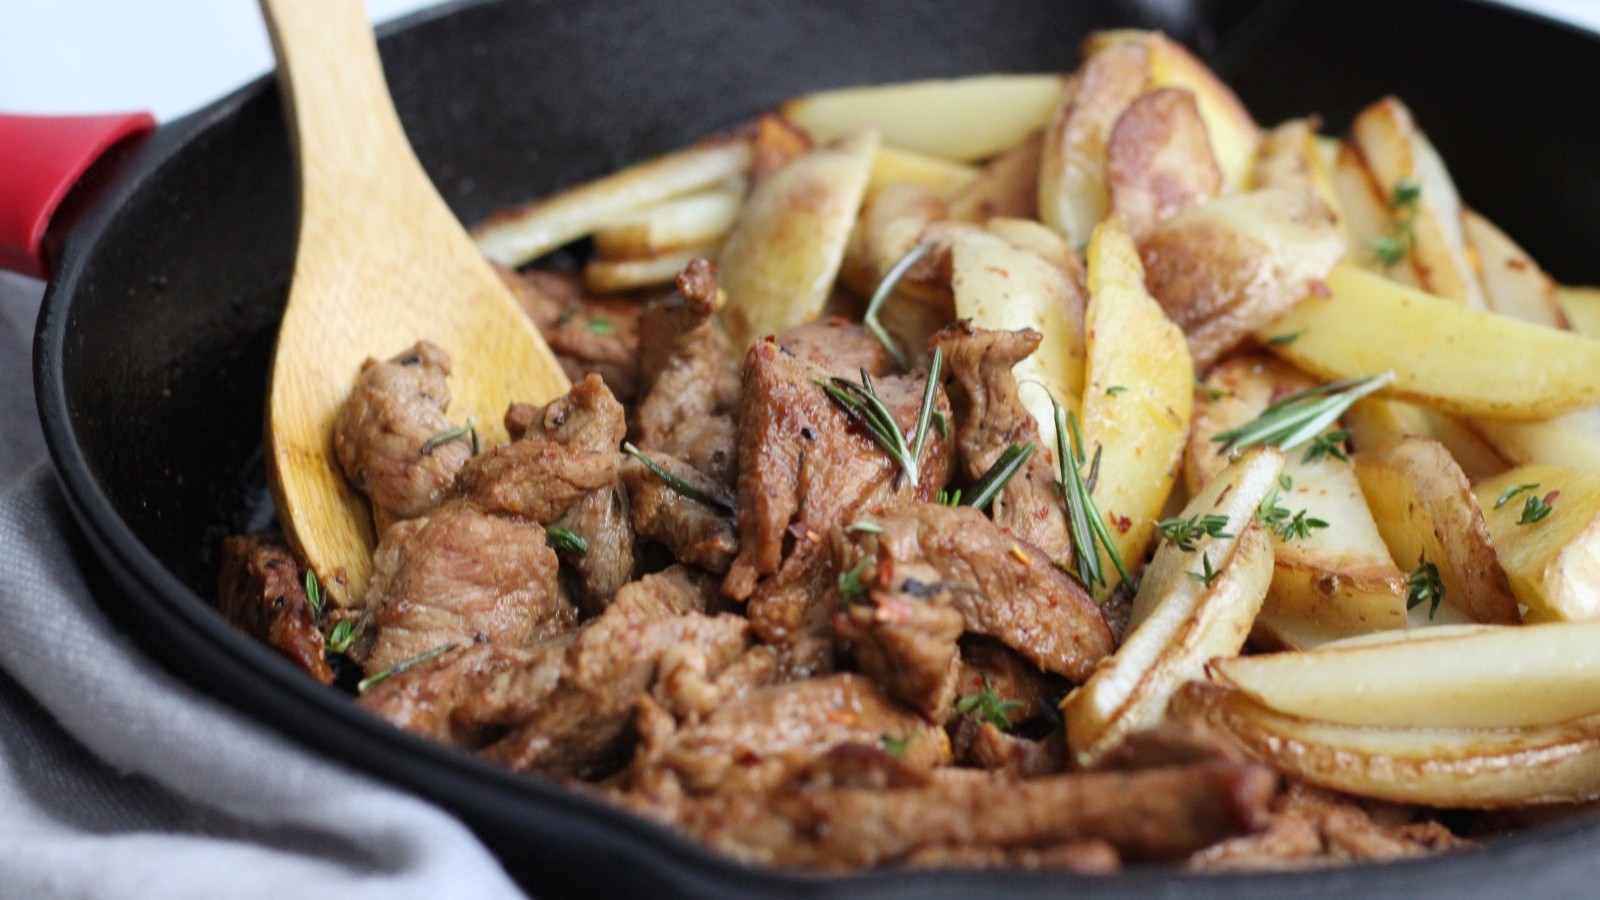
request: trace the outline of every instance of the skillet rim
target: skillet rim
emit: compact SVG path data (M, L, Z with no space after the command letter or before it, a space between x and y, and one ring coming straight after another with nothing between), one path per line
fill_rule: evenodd
M663 827L583 793L543 779L521 776L398 729L361 710L350 717L351 699L308 680L297 668L237 629L158 561L119 515L95 479L72 425L66 390L65 349L75 293L109 228L136 202L142 186L195 140L276 85L270 72L196 112L163 125L131 152L119 177L93 200L65 241L42 303L33 347L36 400L47 447L73 518L125 596L96 587L95 600L111 618L134 626L146 650L181 648L179 658L151 653L170 674L324 758L424 796L461 819L492 844L508 836L486 831L578 829L567 841L650 867L687 896L736 896L754 890L773 895L965 897L1002 888L1014 896L1043 896L1073 889L1087 896L1145 896L1153 888L1188 897L1431 896L1520 875L1523 889L1577 889L1600 873L1600 857L1586 867L1562 869L1559 865L1600 845L1600 821L1574 821L1529 829L1494 841L1481 850L1389 863L1287 873L1197 875L1167 868L1135 867L1111 878L1013 871L876 872L843 877L743 866ZM498 0L460 0L416 12L379 27L380 43L391 36ZM1528 10L1511 10L1486 0L1456 0L1518 14L1589 37L1600 50L1600 36Z

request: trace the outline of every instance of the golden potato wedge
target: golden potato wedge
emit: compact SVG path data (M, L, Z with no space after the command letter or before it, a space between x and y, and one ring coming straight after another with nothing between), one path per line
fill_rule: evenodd
M1075 412L1083 387L1085 348L1083 327L1084 289L1071 275L1032 252L972 226L954 226L950 251L951 283L956 317L970 319L981 328L1008 330L1032 328L1044 337L1038 349L1012 369L1021 386L1021 400L1035 418L1046 445L1054 451L1054 418L1051 397L1067 409Z
M1118 117L1108 139L1106 154L1106 177L1111 209L1123 216L1127 230L1137 238L1157 223L1222 194L1225 184L1192 93L1179 88L1163 88L1142 94Z
M960 162L978 161L1012 147L1043 128L1066 90L1068 78L1055 74L1030 75L988 75L946 80L929 80L824 91L795 98L782 105L780 113L819 141L833 140L865 125L875 126L887 144L910 151Z
M942 199L948 199L960 193L978 179L980 170L972 166L890 146L880 146L869 177L868 191L872 192L889 184L908 184L924 188Z
M1347 262L1414 288L1422 288L1422 278L1410 253L1382 259L1375 248L1378 242L1392 237L1394 226L1393 212L1389 207L1390 197L1385 195L1367 168L1354 144L1340 141L1331 176L1339 202L1340 220L1347 246Z
M1122 560L1142 560L1154 534L1154 526L1172 490L1187 437L1193 404L1192 367L1182 332L1170 322L1144 288L1142 267L1132 240L1115 215L1095 229L1087 250L1086 376L1082 403L1084 436L1088 445L1104 448L1094 496ZM1119 578L1107 555L1102 567L1110 583L1102 589L1108 594Z
M1271 346L1272 351L1317 376L1330 380L1394 371L1396 378L1383 395L1411 400L1450 413L1491 418L1538 420L1600 404L1600 342L1460 306L1343 264L1326 279L1330 297L1310 297L1257 333L1263 338L1297 332L1297 340Z
M1154 88L1176 87L1190 91L1195 98L1228 190L1241 191L1250 187L1249 177L1260 139L1260 129L1233 91L1185 48L1158 32L1131 30L1114 30L1095 33L1086 43L1085 52L1091 59L1119 44L1132 43L1145 49L1150 68L1150 86Z
M721 247L721 242L689 247L683 250L634 259L611 260L593 259L586 263L583 274L585 287L593 293L613 293L671 284L694 259L715 259Z
M1492 539L1515 596L1527 607L1527 621L1583 621L1600 618L1600 473L1547 465L1521 466L1474 485Z
M1035 135L990 160L980 171L976 179L950 199L950 216L953 220L981 224L993 217L1003 216L1021 219L1035 219L1038 214L1038 183L1043 135Z
M1463 208L1461 213L1464 235L1478 262L1479 275L1487 310L1551 328L1566 328L1565 319L1555 298L1555 283L1512 239L1486 218L1469 208Z
M1571 330L1591 338L1600 339L1600 288L1571 286L1559 286L1555 292L1555 297Z
M869 129L855 132L831 144L814 149L756 184L717 258L721 285L729 300L719 311L733 352L742 355L751 342L810 320L821 312L836 279L879 143L878 133Z
M752 157L749 140L738 137L723 137L641 163L521 207L497 213L473 230L474 241L486 258L512 269L632 214L666 200L710 189L747 173Z
M1277 712L1335 724L1427 728L1506 728L1554 724L1600 714L1600 622L1495 627L1452 632L1422 640L1374 642L1361 645L1334 644L1319 649L1216 660L1208 667L1212 677Z
M1079 765L1091 765L1134 732L1150 728L1162 720L1171 697L1189 680L1203 677L1208 661L1236 655L1244 644L1272 576L1272 548L1259 523L1248 520L1239 536L1234 554L1196 597L1185 591L1154 600L1158 607L1131 631L1116 654L1101 663L1087 681L1068 696L1062 705L1070 749ZM1157 551L1190 557L1170 544Z
M1508 468L1508 463L1499 453L1461 420L1407 402L1374 396L1361 399L1341 418L1341 426L1350 432L1351 445L1357 452L1384 445L1409 435L1434 439L1444 446L1470 482L1497 474Z
M625 217L594 231L595 256L603 260L626 260L654 257L683 251L688 248L721 242L727 235L743 201L744 189L743 185L734 185L663 202Z
M1107 146L1112 129L1124 110L1149 88L1149 54L1143 45L1130 41L1094 55L1080 69L1074 89L1066 94L1044 132L1038 181L1038 210L1041 221L1058 231L1075 247L1085 245L1094 227L1109 213L1110 201L1106 178Z
M1469 481L1443 444L1424 437L1407 437L1356 454L1354 470L1377 527L1395 562L1408 572L1424 561L1435 565L1444 588L1443 602L1462 611L1471 622L1513 624L1521 618Z
M1382 800L1442 807L1482 808L1585 801L1600 796L1600 717L1559 724L1507 729L1380 728L1331 724L1278 713L1259 704L1237 690L1202 682L1189 682L1176 694L1169 711L1174 717L1205 722L1234 737L1249 754L1293 777L1319 786Z
M1335 188L1330 165L1325 161L1316 131L1318 123L1315 119L1295 119L1283 123L1264 134L1252 169L1252 182L1255 189L1270 188L1309 193L1327 206L1337 227L1344 229L1338 194Z
M1172 320L1184 330L1197 371L1206 371L1218 358L1317 289L1343 254L1343 243L1324 206L1305 195L1277 190L1263 190L1221 197L1156 224L1138 243L1149 289Z
M1308 461L1304 447L1287 450L1283 473L1290 487L1278 487L1274 506L1327 524L1304 533L1274 533L1275 572L1264 610L1283 630L1291 620L1308 624L1297 632L1315 631L1329 638L1406 626L1403 572L1396 566L1377 528L1350 463L1330 455ZM1193 492L1228 460L1214 436L1253 420L1275 399L1316 385L1314 379L1267 355L1241 355L1219 364L1207 377L1205 385L1222 395L1197 400L1192 431L1185 457L1186 478Z
M1073 248L1056 232L1033 220L1008 217L995 217L989 219L983 226L985 230L1021 249L1030 251L1069 274L1074 280L1081 283L1085 279L1084 265Z
M1411 254L1426 291L1477 309L1485 309L1485 300L1471 263L1461 222L1461 201L1442 159L1412 118L1409 110L1395 97L1385 97L1359 113L1352 124L1351 133L1387 204L1395 195L1396 187L1405 180L1421 189L1409 218ZM1405 214L1391 209L1392 214Z
M849 237L840 271L840 280L859 296L870 297L880 282L902 258L929 237L929 226L947 218L947 204L925 186L898 183L886 185L868 193ZM897 285L896 292L937 305L949 306L950 298L947 280L934 277L936 266L925 260L906 273Z
M1477 419L1470 422L1471 428L1511 464L1522 465L1539 463L1581 469L1600 474L1600 406L1586 409L1536 422L1515 422L1500 420Z

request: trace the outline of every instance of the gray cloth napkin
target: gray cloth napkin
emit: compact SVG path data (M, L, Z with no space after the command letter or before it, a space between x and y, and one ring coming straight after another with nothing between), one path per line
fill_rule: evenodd
M523 897L494 859L458 820L420 800L319 758L171 677L128 636L117 631L95 605L80 567L89 560L43 452L31 392L29 348L38 289L0 273L0 896L31 898L339 897L344 900L458 897Z

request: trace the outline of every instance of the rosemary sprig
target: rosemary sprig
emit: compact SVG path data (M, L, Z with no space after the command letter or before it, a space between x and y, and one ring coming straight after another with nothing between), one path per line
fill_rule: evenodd
M364 694L373 687L381 682L456 648L456 643L449 643L431 649L417 655L401 661L359 682L357 688L358 694Z
M1231 534L1222 530L1229 524L1226 516L1214 514L1202 515L1197 514L1186 519L1175 517L1163 520L1157 523L1158 532L1173 543L1182 552L1194 552L1195 548L1194 541L1203 536L1210 536L1216 538L1230 538Z
M304 577L304 589L309 605L318 619L322 617L324 610L324 602L317 577L313 569L307 568Z
M1187 573L1190 578L1201 583L1209 588L1220 573L1212 568L1208 554L1202 553L1202 571L1198 572L1191 571Z
M1436 565L1423 558L1416 567L1408 574L1406 582L1406 608L1409 610L1425 602L1430 602L1428 618L1432 620L1445 594L1445 589Z
M1121 557L1092 496L1093 484L1097 477L1101 448L1097 447L1087 477L1081 472L1086 460L1083 438L1075 415L1066 412L1052 395L1053 414L1058 448L1059 486L1065 497L1069 531L1073 539L1075 577L1088 591L1108 584L1100 563L1099 548L1103 547L1123 581L1133 587L1134 582ZM1072 439L1070 444L1068 438L1069 427Z
M892 266L878 285L869 301L863 319L863 324L878 340L903 371L909 368L909 360L880 323L878 315L882 306L908 271L934 248L934 243L921 243L908 252Z
M1394 380L1394 372L1388 371L1380 374L1334 382L1294 393L1270 405L1255 419L1240 426L1217 433L1212 440L1221 444L1218 452L1239 452L1253 446L1268 445L1287 450L1313 439L1345 413L1356 401L1380 389Z
M1349 431L1344 429L1335 429L1323 433L1313 439L1302 458L1302 462L1309 463L1320 461L1329 456L1348 463L1350 460L1343 443L1350 435Z
M1008 715L1011 711L1023 708L1024 704L1019 700L1002 698L992 684L987 674L982 677L983 690L975 694L961 695L954 704L955 715L968 715L980 722L986 722L1003 731L1010 729L1011 723Z
M898 464L905 478L913 487L920 483L921 462L935 414L934 406L942 362L942 351L936 347L932 358L924 392L912 433L908 436L902 433L891 412L876 392L872 378L865 370L861 370L861 382L854 382L838 376L814 382L853 419L861 423L875 442Z
M440 446L463 437L470 437L471 454L476 457L481 451L479 438L474 418L469 416L463 425L436 434L426 440L419 449L419 454L425 457L430 456Z
M622 445L623 451L637 460L671 489L689 499L727 515L732 515L735 511L733 507L712 495L698 489L662 467L630 442L625 441Z
M548 526L545 530L548 544L557 550L565 552L575 556L585 556L588 550L588 543L584 538L571 530L560 526Z
M1509 501L1519 494L1528 491L1537 489L1540 483L1529 483L1510 487L1504 490L1497 499L1494 505L1493 509L1499 509L1506 505Z
M1528 525L1536 523L1547 517L1553 509L1553 504L1559 496L1559 491L1552 491L1543 498L1531 495L1526 498L1521 515L1517 524L1522 525Z
M966 501L967 505L981 510L987 507L1015 474L1028 462L1036 447L1035 442L1030 440L1022 444L1011 444L980 478Z

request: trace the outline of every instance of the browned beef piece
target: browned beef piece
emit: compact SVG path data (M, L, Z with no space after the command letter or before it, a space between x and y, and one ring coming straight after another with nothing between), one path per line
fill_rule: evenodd
M1105 841L1092 839L1068 842L1047 848L1020 848L1007 850L990 847L930 847L915 851L900 862L903 867L916 869L947 868L1000 868L1060 871L1094 875L1114 874L1121 869L1121 861L1115 847Z
M1129 770L1179 765L1212 760L1242 761L1248 758L1228 737L1200 721L1168 721L1131 734L1118 746L1098 760L1095 769Z
M535 647L514 647L481 642L451 650L383 680L372 686L358 701L361 706L401 728L460 748L475 750L504 735L507 730L532 715L553 691L559 675L565 641L560 640Z
M1190 858L1189 867L1208 870L1264 870L1305 868L1359 861L1383 861L1430 854L1439 851L1473 846L1473 842L1457 837L1437 821L1416 821L1412 809L1372 803L1373 811L1339 794L1295 783L1275 800L1265 829L1256 834L1233 838L1201 851Z
M997 331L977 328L965 319L934 335L933 343L942 349L950 372L965 401L956 440L966 477L976 483L1010 446L1034 442L1036 449L1023 468L1007 483L990 506L991 518L1005 530L1043 551L1052 560L1070 564L1073 549L1062 498L1056 486L1057 474L1040 438L1037 422L1022 404L1012 366L1034 352L1042 336L1033 330Z
M569 379L576 383L591 374L600 376L613 394L626 403L638 396L639 307L637 301L590 297L575 276L546 271L510 272L502 269L501 274L558 359Z
M1003 701L1009 701L1004 715L1013 727L1055 708L1065 694L1067 686L1060 677L1042 671L1038 666L1004 644L991 638L969 634L960 641L960 670L957 683L957 697L976 695L990 689Z
M876 379L896 372L896 364L881 342L860 324L838 316L828 316L794 327L778 337L778 345L789 354L817 365L833 375L857 379L863 370Z
M931 499L944 483L948 467L947 443L932 431L922 462L919 484L903 486L901 468L816 384L831 374L821 366L785 353L773 342L757 342L746 356L740 409L739 488L740 551L723 589L736 599L748 599L761 577L775 574L782 564L791 527L801 539L818 543L862 510L895 508L917 499ZM909 431L915 422L925 382L921 376L888 376L874 381L878 393L902 429ZM940 393L935 403L939 414L948 416L948 403Z
M335 419L334 450L345 475L370 498L379 535L394 521L422 515L453 494L456 474L470 454L470 442L464 438L427 447L429 440L456 427L444 413L451 399L446 377L451 373L451 360L442 349L424 340L386 362L368 359Z
M959 763L1000 773L1010 777L1033 778L1065 771L1069 766L1069 755L1063 733L1056 730L1037 740L1008 733L987 722L983 722L971 717L962 717L951 731L954 756Z
M838 607L838 570L834 563L833 554L817 532L798 526L792 550L783 561L777 573L758 582L746 605L746 614L754 634L761 640L779 649L781 678L786 681L818 676L832 672L835 667L835 641L831 625L833 613Z
M883 686L889 695L936 723L945 722L955 695L959 665L957 642L964 630L963 616L946 603L902 594L873 591L834 615L834 629L861 672Z
M783 788L762 797L743 794L685 798L674 803L634 807L668 821L715 848L747 862L852 869L906 861L931 848L1047 849L1086 840L1102 840L1130 860L1177 860L1219 840L1258 829L1263 825L1278 778L1270 769L1255 764L1209 763L1134 772L1071 773L1021 781L969 770L941 769L927 785L885 788Z
M324 684L331 684L334 677L324 655L324 639L305 593L301 570L281 536L272 532L224 538L219 579L219 608L226 618L238 627L272 647Z
M642 397L636 413L640 447L678 457L716 482L733 486L737 459L733 420L739 389L739 370L726 351L726 341L714 318L719 301L714 265L695 259L677 279L677 292L663 301L649 305L642 317L639 348Z
M973 508L920 503L900 513L873 518L883 531L849 533L842 543L841 569L848 570L866 561L874 580L887 580L891 588L903 593L944 597L964 617L968 631L994 637L1045 670L1080 681L1088 676L1095 662L1112 651L1112 638L1100 611L1082 588L1032 545L1015 539Z
M466 501L454 501L426 516L398 523L384 534L374 555L368 602L376 635L363 661L369 675L449 643L464 646L481 639L500 645L523 645L556 636L574 627L577 613L561 593L557 579L558 561L538 523L487 514Z
M585 612L597 613L633 574L633 533L621 487L617 482L621 443L626 432L623 408L598 376L590 375L544 407L514 409L518 440L472 459L462 470L460 480L464 494L490 512L520 516L573 532L589 546L585 554L568 556Z
M630 459L622 465L621 478L629 493L633 528L639 536L663 544L677 559L719 574L726 572L739 547L734 516L679 493L639 461ZM648 452L650 457L658 466L698 490L724 503L731 509L735 500L731 490L678 459L656 452Z
M629 779L644 796L726 793L748 795L769 790L806 770L841 743L877 745L889 740L897 743L899 763L925 771L948 760L948 748L942 731L893 703L874 683L856 674L841 674L752 690L714 710L700 722L684 724L666 739L642 748Z
M651 699L677 720L699 720L723 705L755 689L772 684L777 676L777 654L772 648L764 646L751 647L718 671L714 667L721 662L708 657L703 647L686 643L671 647L663 652L657 666L657 679L650 692Z
M563 652L558 682L540 708L502 739L487 747L484 755L514 769L553 775L592 776L605 773L623 762L628 744L628 728L636 703L654 684L663 655L677 646L694 645L705 658L704 673L711 678L739 658L747 646L746 623L735 615L704 616L711 585L705 578L679 566L625 585L605 612L584 626Z

